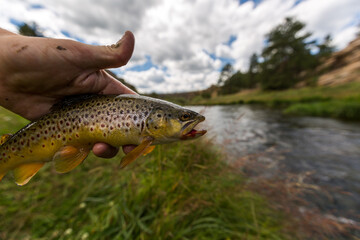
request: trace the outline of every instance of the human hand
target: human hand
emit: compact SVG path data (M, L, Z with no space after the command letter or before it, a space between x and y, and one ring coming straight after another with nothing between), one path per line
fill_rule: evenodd
M107 68L119 67L125 65L131 57L134 47L134 35L130 32L126 32L122 39L112 46L93 46L70 40L29 37L19 35L0 29L0 105L30 120L34 120L48 112L53 104L66 96L80 94L92 93L107 94L136 94L103 70ZM106 158L115 156L118 149L104 143L96 143L93 148L94 154ZM131 151L133 147L126 145L123 149L125 153Z

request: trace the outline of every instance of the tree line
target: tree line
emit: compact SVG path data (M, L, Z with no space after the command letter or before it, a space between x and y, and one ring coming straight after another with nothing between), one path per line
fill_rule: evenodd
M331 36L328 34L320 44L313 40L309 40L312 34L304 31L305 24L293 18L287 17L284 22L273 29L266 35L266 44L260 55L254 54L250 57L248 70L245 72L239 71L234 71L233 66L229 63L225 64L220 74L217 85L220 89L220 94L228 94L237 92L243 89L247 89L259 87L264 90L281 90L291 88L300 82L304 82L308 85L316 84L316 67L319 66L323 59L329 56L335 49L331 44Z

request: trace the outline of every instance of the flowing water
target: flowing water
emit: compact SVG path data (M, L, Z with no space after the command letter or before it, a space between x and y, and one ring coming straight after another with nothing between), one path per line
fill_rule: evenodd
M309 173L308 182L325 190L326 194L322 192L308 199L313 204L325 212L336 216L359 221L360 217L360 123L348 122L327 118L305 117L294 117L283 115L278 111L253 106L239 105L230 105L232 106L190 107L195 110L203 113L206 117L205 125L209 128L208 136L213 138L216 143L228 153L230 161L235 161L240 158L252 155L258 155L259 160L273 166L261 174L267 175L278 174L290 172L298 174Z

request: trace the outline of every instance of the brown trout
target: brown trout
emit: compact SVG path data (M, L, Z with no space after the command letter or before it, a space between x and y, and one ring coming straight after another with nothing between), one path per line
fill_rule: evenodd
M60 173L65 173L70 171L80 164L87 156L95 143L104 142L116 147L133 144L138 146L121 159L120 168L124 167L141 155L147 154L153 150L154 145L168 143L181 140L194 139L205 134L207 130L195 130L194 127L199 123L205 120L205 117L195 112L172 103L153 98L135 95L86 95L66 99L53 107L51 111L36 121L29 124L13 135L8 134L3 136L0 143L0 181L8 171L13 170L15 182L19 185L24 185L33 177L46 162L53 161L55 170Z

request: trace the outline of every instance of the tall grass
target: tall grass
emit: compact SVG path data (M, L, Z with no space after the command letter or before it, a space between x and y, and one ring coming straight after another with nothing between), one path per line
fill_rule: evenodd
M208 141L197 141L159 146L149 155L141 158L123 170L119 169L120 156L113 159L100 159L90 155L84 163L68 174L55 174L50 164L46 165L28 184L22 187L16 186L9 173L0 183L0 239L200 239L284 239L288 238L282 232L282 215L274 211L262 197L244 188L244 180L239 173L230 169L223 161L221 154L214 149ZM13 120L20 125L22 120Z

